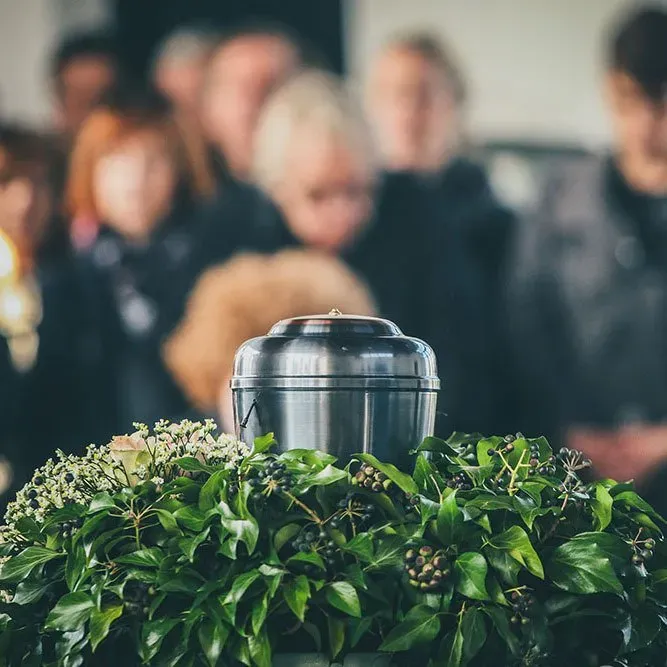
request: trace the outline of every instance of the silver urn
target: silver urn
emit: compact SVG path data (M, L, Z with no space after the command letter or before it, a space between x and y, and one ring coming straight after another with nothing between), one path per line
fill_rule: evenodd
M264 336L246 341L236 353L232 382L235 425L243 440L250 444L258 436L273 432L281 450L300 448L322 450L345 462L355 453L370 452L382 460L399 464L405 461L409 451L433 432L436 413L437 393L440 387L434 352L424 341L404 336L399 328L388 320L357 316L345 316L333 310L329 315L299 317L279 322Z

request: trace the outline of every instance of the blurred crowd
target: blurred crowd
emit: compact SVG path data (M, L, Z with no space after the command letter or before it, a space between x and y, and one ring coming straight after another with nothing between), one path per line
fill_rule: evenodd
M58 448L71 452L161 418L216 417L228 431L233 428L229 383L234 351L247 338L264 334L277 319L330 310L386 317L436 349L442 383L437 429L442 436L454 430L543 435L591 455L598 475L636 479L655 503L667 507L660 489L667 461L667 10L649 6L622 17L609 30L604 57L606 96L615 142L607 154L577 157L554 165L531 209L514 212L498 198L466 132L467 89L464 69L437 36L425 33L398 35L375 54L366 88L358 94L329 70L319 55L283 26L249 23L224 33L185 26L166 38L155 55L148 85L123 69L111 36L90 34L68 37L52 57L53 132L48 136L0 122L0 487L13 488Z

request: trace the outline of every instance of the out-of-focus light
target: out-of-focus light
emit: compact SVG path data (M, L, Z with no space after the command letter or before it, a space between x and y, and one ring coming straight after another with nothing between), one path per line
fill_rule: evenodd
M6 234L0 230L0 282L7 282L16 280L19 268L19 264L18 253L14 244Z

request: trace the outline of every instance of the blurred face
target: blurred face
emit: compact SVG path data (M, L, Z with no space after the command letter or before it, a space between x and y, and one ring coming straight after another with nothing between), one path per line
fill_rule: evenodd
M369 102L369 112L378 133L378 140L388 168L394 170L436 170L442 166L458 139L458 111L449 85L442 71L419 55L409 50L396 48L388 50L379 57L371 74Z
M39 245L52 209L52 195L47 183L45 170L37 169L31 176L18 177L0 185L0 230L6 233L13 242L25 252L29 252Z
M195 113L198 107L204 80L204 75L207 59L204 55L199 58L181 59L167 59L159 65L156 74L156 83L161 92L170 99L176 108L189 114Z
M210 63L202 101L202 123L207 139L221 151L233 173L242 178L246 176L251 165L253 139L258 117L264 103L270 94L290 73L296 64L296 55L292 47L279 38L267 36L249 36L237 38L219 50Z
M608 79L608 92L611 112L617 143L621 154L635 162L653 163L658 162L667 162L667 98L660 102L648 98L637 83L624 72L611 73Z
M176 166L163 136L156 132L146 131L130 136L98 161L94 175L95 202L99 216L103 221L128 239L141 242L145 240L160 221L170 210L177 180Z
M336 137L305 130L291 144L290 153L284 172L286 178L275 194L276 200L281 207L292 233L305 244L332 253L337 253L351 244L363 226L368 222L373 210L374 173L368 163L358 150L354 150Z
M113 84L115 77L115 70L108 58L101 56L84 56L74 59L62 70L58 84L59 88L55 112L55 125L60 132L70 135L74 135L89 114L104 94Z

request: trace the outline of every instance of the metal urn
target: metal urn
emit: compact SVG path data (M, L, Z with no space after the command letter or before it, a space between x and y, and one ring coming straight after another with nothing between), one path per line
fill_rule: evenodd
M436 413L437 393L440 387L434 352L424 341L404 336L395 324L387 320L360 316L347 316L333 310L330 314L295 318L278 322L265 336L248 340L237 351L231 385L233 393L235 424L243 439L250 444L258 436L273 432L281 450L300 448L321 450L333 455L343 462L355 453L368 452L385 461L400 464L414 447L433 432Z

